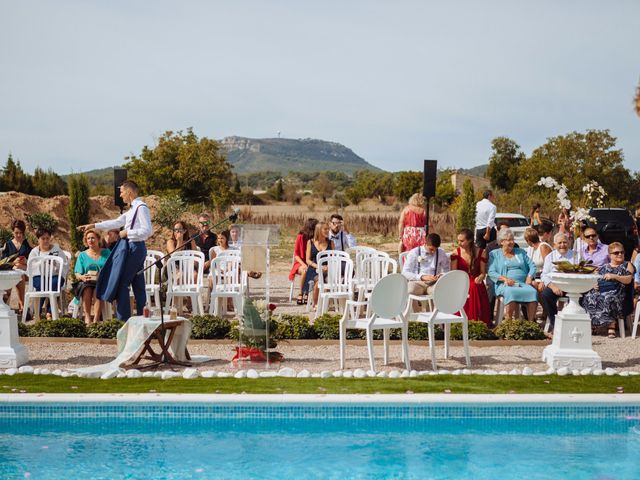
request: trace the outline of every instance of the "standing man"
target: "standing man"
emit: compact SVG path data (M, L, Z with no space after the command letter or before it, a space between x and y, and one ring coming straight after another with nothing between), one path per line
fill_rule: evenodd
M496 228L495 221L497 209L493 202L494 198L493 192L490 190L486 190L483 195L483 199L476 204L476 243L479 248L485 249L488 241L489 242L496 239Z
M99 276L96 291L97 297L104 301L117 300L116 312L118 319L126 321L131 317L129 294L129 285L132 288L136 302L137 315L142 315L146 300L146 296L144 275L137 273L143 268L147 250L144 242L152 235L152 228L149 208L139 196L139 187L135 182L127 180L120 187L120 195L124 202L130 204L130 209L116 219L77 227L82 231L94 228L101 230L108 230L122 228L119 233L120 239L108 259Z
M195 240L196 245L204 255L205 259L204 268L204 273L208 273L209 271L211 260L209 257L209 253L210 249L217 245L217 235L210 230L211 219L208 213L203 212L199 216L199 225L200 233Z
M335 213L330 216L330 236L329 240L333 241L334 250L338 250L345 251L349 248L355 247L357 243L355 237L345 228L343 218L340 214Z

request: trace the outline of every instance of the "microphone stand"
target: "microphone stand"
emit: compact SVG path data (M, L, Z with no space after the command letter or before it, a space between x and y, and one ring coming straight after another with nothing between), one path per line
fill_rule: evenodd
M160 347L161 349L160 358L156 361L139 368L154 368L163 365L168 365L191 366L191 364L179 361L172 357L168 352L169 345L166 345L166 329L164 317L163 303L161 299L160 304L160 335L157 339L162 339ZM200 235L199 231L192 236L180 246L176 248L173 252L165 255L146 267L137 272L136 275L144 275L145 272L155 266L161 271L160 275L159 288L162 292L163 282L163 278L162 274L163 262L170 257L177 251L182 250ZM234 222L237 220L239 212L236 210L229 216L211 227L210 230L218 227L229 221Z

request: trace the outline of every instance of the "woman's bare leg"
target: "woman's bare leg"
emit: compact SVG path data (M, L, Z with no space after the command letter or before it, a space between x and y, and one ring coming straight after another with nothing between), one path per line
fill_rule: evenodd
M512 302L505 305L505 315L506 319L511 319L515 317L515 314L518 306L517 302Z
M535 321L535 317L537 309L537 302L531 302L527 304L527 309L528 319L531 321Z
M102 309L102 301L95 296L95 289L94 292L94 296L93 294L94 304L95 313L94 318L94 322L96 322L101 321Z
M94 289L85 288L82 293L82 305L84 317L84 320L87 325L92 323L91 307L92 303Z

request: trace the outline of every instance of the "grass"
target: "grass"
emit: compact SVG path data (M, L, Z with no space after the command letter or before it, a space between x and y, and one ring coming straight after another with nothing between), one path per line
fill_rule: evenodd
M164 380L153 378L103 380L80 378L65 378L54 376L36 376L27 374L0 377L0 392L5 393L163 393L227 393L279 394L284 393L313 394L361 394L384 393L467 393L482 394L531 393L617 393L621 386L625 393L640 393L640 377L598 376L571 377L545 376L435 376L401 379L344 379L340 378L318 379L267 378L263 379L208 379L200 378L191 380L177 379Z

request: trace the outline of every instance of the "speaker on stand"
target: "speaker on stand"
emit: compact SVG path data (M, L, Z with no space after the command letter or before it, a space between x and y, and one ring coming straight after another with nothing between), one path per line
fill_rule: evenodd
M430 198L435 197L436 193L437 169L437 160L424 160L423 181L423 195L426 199L425 212L426 219L425 234L429 233Z
M120 187L128 178L127 174L127 170L123 168L114 168L114 200L115 206L119 207L122 215L125 206L124 202L120 196Z

